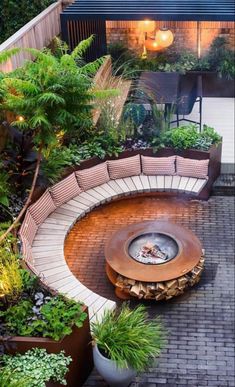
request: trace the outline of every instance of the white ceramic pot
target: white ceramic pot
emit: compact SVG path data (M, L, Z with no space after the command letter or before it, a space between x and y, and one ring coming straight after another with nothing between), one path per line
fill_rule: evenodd
M123 368L117 367L116 362L113 361L103 356L98 349L97 345L96 344L93 348L93 353L94 363L97 370L104 379L109 385L111 387L128 387L131 382L136 375L136 371L131 368Z

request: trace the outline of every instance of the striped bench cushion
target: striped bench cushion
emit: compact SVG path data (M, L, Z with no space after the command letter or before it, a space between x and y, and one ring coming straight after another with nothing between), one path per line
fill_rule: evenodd
M80 194L82 191L78 184L75 174L76 173L73 173L67 177L60 182L51 187L50 190L51 195L54 202L57 207L60 206L74 197Z
M164 157L155 157L141 156L142 168L142 170L143 174L148 175L175 175L175 162L176 156Z
M21 227L20 230L19 234L21 238L27 240L27 242L30 244L28 245L32 245L32 243L36 234L38 227L31 214L30 214L28 210L27 212Z
M55 205L51 196L49 190L46 190L44 194L31 206L30 206L28 211L29 211L37 225L41 224L56 208L56 205Z
M177 156L176 159L176 171L177 175L181 176L192 177L203 179L208 179L208 171L209 159L203 160L199 160L187 158L182 158L184 157Z
M32 252L32 248L30 244L28 243L27 239L23 238L22 239L22 253L25 261L31 263L29 264L34 264L33 256Z
M107 168L107 163L105 162L92 167L87 169L81 170L75 172L78 183L82 190L86 191L86 190L90 189L99 185L101 185L109 181L110 180Z
M141 174L141 170L140 157L141 156L138 155L134 156L117 160L112 160L108 161L108 168L110 179L117 179L122 178L139 175Z

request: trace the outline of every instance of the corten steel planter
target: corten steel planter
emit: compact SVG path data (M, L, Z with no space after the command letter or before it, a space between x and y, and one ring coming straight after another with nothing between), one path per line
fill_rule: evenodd
M186 74L192 74L201 75L202 77L202 87L203 97L210 97L215 98L213 97L222 98L234 98L235 94L234 82L234 78L230 80L223 77L220 77L218 73L214 71L191 71Z
M46 349L48 353L58 353L63 350L66 356L72 356L72 361L69 366L69 370L65 377L67 382L68 387L81 387L89 375L93 368L93 363L91 339L88 315L80 329L74 326L72 333L59 341L55 341L49 338L29 337L20 337L18 336L12 337L6 340L6 352L10 354L23 353L35 347ZM62 385L58 383L48 382L47 387L58 387ZM88 309L87 307L83 310L88 314Z

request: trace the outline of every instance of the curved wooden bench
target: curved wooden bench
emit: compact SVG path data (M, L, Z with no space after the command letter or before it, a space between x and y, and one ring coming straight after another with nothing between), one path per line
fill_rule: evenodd
M53 187L45 191L39 200L29 207L20 230L20 235L22 243L22 251L24 259L29 267L35 274L40 276L43 282L52 289L64 294L73 299L84 302L89 307L89 312L90 320L101 317L105 309L112 309L116 306L115 302L107 299L93 292L82 284L71 272L66 263L64 256L64 241L67 234L76 222L87 214L95 207L105 203L125 196L149 192L172 192L177 194L186 193L196 197L207 183L207 179L200 179L175 175L173 176L149 176L141 174L133 176L111 180L82 192L59 205L54 202L52 193ZM62 181L66 187L66 179L75 179L75 172ZM66 196L70 191L71 187L64 191ZM78 190L80 190L78 183L76 182Z

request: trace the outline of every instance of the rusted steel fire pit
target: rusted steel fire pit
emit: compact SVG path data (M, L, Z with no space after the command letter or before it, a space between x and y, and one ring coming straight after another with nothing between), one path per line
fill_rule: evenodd
M166 299L166 300L183 293L185 289L199 282L204 264L204 252L198 238L189 230L176 224L166 221L147 221L130 225L117 231L108 241L105 246L106 272L110 280L116 288L115 291L117 296L122 299L127 299L132 296L145 299L161 300Z

